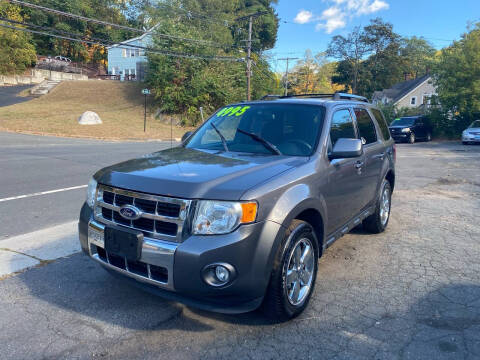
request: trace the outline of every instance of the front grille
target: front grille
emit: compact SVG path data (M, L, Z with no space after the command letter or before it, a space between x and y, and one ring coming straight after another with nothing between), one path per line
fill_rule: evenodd
M190 208L191 200L186 200L152 195L99 185L97 195L95 207L95 219L100 222L107 225L111 224L123 226L141 231L147 237L176 242L182 242L182 232L187 214ZM130 220L121 216L119 211L121 207L126 205L130 205L134 206L141 211L140 219Z
M149 264L138 261L131 261L119 256L106 252L102 247L96 246L97 253L100 260L111 265L115 267L148 279L160 282L165 284L168 283L168 270L163 267Z

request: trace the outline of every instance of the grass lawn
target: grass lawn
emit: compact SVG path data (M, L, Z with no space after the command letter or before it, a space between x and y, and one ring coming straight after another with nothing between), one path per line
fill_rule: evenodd
M27 102L5 107L0 107L0 130L47 134L51 135L81 137L91 137L107 139L169 139L171 132L170 126L162 123L147 113L147 132L143 132L144 113L143 96L141 92L142 84L92 80L90 81L74 81L62 82L49 94ZM87 110L97 112L104 123L100 125L78 125L78 117ZM173 126L173 136L179 138L190 129Z

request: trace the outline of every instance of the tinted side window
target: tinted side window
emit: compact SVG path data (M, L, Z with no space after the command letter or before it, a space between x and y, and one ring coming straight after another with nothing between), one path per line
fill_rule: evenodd
M383 137L385 140L389 140L391 137L387 124L381 112L377 109L371 109L372 112L375 118L376 119L382 133Z
M353 121L349 110L345 109L337 111L333 114L330 132L330 136L332 147L336 142L339 138L356 138Z
M359 132L359 135L365 139L365 144L373 143L377 141L377 136L375 126L367 111L364 109L358 109L358 108L354 110L356 115Z

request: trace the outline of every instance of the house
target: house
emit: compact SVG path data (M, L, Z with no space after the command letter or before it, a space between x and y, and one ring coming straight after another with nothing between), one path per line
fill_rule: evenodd
M395 84L392 88L374 92L372 102L375 104L383 103L384 104L392 104L399 108L415 108L428 107L430 104L430 100L432 96L436 95L436 89L433 83L431 76L427 74L421 77L404 81L400 83Z
M145 33L138 37L127 40L115 45L108 47L108 74L111 75L117 76L122 80L138 80L143 81L145 76L145 71L147 62L147 58L144 50L132 46L149 47L152 43L152 33L155 28L155 26Z

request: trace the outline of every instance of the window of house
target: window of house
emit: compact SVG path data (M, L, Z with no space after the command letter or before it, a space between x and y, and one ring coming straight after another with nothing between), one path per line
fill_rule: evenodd
M127 49L122 49L122 57L127 57Z
M377 141L377 137L376 130L375 126L368 112L364 109L356 108L354 110L357 121L358 128L360 137L361 137L365 144L369 144Z
M135 49L130 49L130 57L135 57Z
M430 101L431 95L432 94L424 94L423 97L422 104L426 105L430 105L431 103L431 99Z
M417 98L415 97L411 97L410 105L411 104L412 105L416 105L416 102Z
M140 49L135 49L135 56L138 57L140 56Z
M338 111L333 114L332 121L330 131L330 138L332 149L338 139L343 138L356 138L353 121L350 111L348 109L344 109Z

